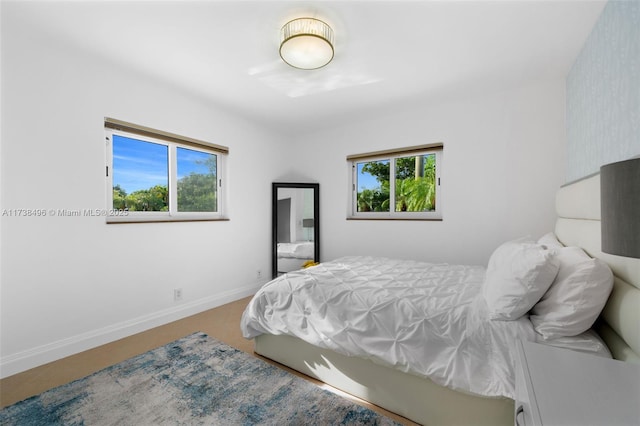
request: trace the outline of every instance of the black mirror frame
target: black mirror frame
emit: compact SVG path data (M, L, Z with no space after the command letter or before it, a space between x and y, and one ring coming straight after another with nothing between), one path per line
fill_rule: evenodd
M320 236L319 203L319 183L276 182L272 182L272 278L276 278L278 273L277 262L277 215L278 193L278 188L292 188L313 189L314 211L314 262L320 262Z

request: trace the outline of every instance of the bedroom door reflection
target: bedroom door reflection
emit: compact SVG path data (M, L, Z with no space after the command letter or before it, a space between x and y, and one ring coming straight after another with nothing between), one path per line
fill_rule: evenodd
M272 276L275 277L284 273L300 269L311 263L319 261L319 184L307 183L273 183L272 189L273 243Z

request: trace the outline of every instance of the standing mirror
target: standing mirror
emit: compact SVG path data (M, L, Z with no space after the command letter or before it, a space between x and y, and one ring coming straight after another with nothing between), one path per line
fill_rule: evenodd
M320 257L319 244L319 183L285 183L273 182L272 187L272 211L273 243L272 274L273 278L284 273L300 269L307 264L314 262L319 262Z

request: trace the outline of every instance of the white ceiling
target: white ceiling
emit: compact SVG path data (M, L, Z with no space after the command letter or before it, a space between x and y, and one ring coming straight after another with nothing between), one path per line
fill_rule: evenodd
M484 1L214 1L52 1L12 3L11 19L22 19L24 25L33 25L81 48L209 99L216 104L248 118L288 132L316 129L381 109L418 102L438 101L447 97L480 90L492 91L549 78L565 77L605 5L605 1L522 1L518 0ZM279 59L279 29L288 20L303 16L316 17L329 23L335 31L335 58L327 67L312 71L293 69Z

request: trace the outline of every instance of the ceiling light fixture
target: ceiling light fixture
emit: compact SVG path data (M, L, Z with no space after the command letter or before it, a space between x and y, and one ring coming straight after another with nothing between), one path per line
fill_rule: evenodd
M328 64L332 59L334 55L333 41L334 35L332 28L327 24L320 20L312 18L300 18L287 22L281 29L280 57L289 65L296 68L308 70L318 69Z

